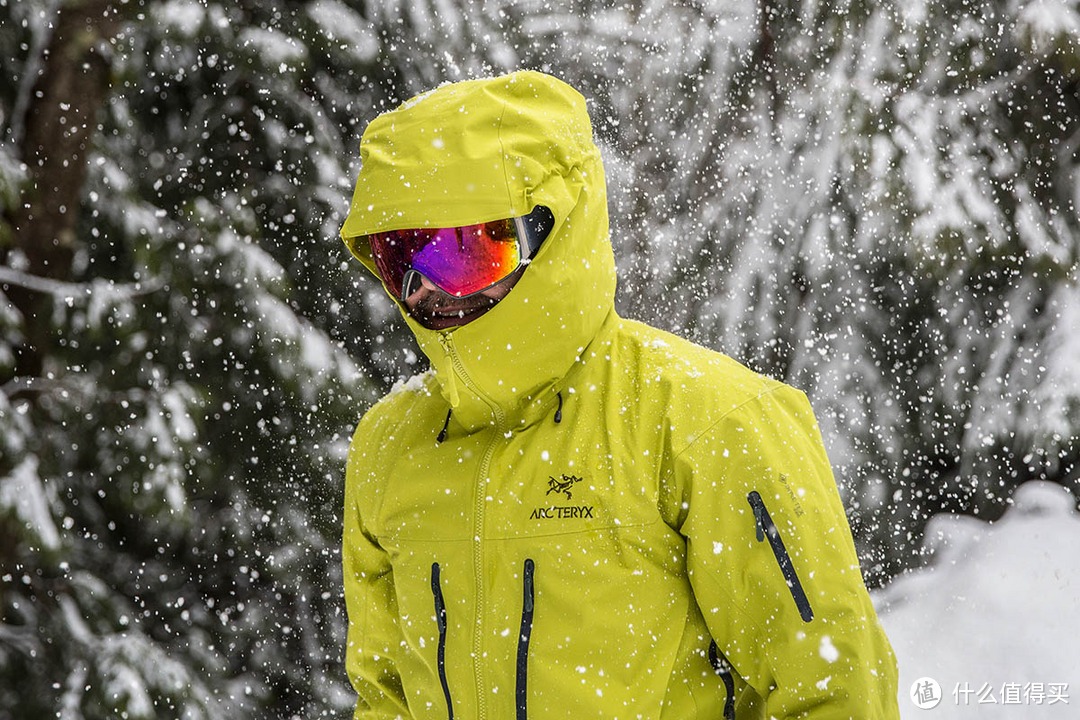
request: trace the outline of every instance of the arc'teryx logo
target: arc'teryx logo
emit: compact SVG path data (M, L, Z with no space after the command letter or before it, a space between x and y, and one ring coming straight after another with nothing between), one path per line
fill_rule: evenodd
M539 507L533 509L530 519L558 519L593 518L593 506L578 505L580 506L561 506ZM558 478L549 475L548 488L544 496L554 494L559 495L565 495L567 500L571 500L573 496L572 489L575 484L581 482L582 478L571 475L563 474Z
M568 500L573 498L570 490L574 483L580 482L581 478L571 475L562 474L559 479L549 476L548 490L544 495L549 495L553 492L565 494Z

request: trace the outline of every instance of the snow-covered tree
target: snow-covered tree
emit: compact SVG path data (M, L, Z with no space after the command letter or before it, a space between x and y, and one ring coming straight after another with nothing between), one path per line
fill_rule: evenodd
M273 51L284 64L303 60L266 26L270 20L232 7L169 3L138 8L91 2L3 8L5 97L3 314L0 499L4 543L0 547L0 717L265 717L268 707L286 717L342 713L351 703L339 660L345 619L339 599L340 506L344 451L356 420L374 387L340 343L298 310L316 291L301 248L327 244L329 207L341 201L345 174L337 135L318 134L323 117L287 69L265 70Z
M523 20L538 54L528 56L596 97L592 116L607 146L613 234L622 273L623 311L693 338L811 393L847 502L869 580L877 584L909 563L927 516L941 510L997 516L1015 485L1033 477L1076 485L1080 449L1080 385L1073 367L1078 299L1080 122L1080 5L1074 2L918 3L864 2L786 4L765 1L746 4L676 3L593 4L567 20L550 11Z

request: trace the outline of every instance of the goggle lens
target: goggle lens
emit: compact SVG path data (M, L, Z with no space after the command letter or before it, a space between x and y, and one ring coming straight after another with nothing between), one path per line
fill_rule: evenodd
M457 297L463 297L485 290L513 273L521 264L522 251L517 222L513 218L471 225L447 228L398 230L371 234L367 236L375 263L381 277L395 297L404 300L406 276L412 269L423 275L442 290Z

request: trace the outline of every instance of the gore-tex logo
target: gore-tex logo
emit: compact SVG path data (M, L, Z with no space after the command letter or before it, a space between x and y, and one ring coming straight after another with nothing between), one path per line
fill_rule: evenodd
M529 519L558 519L593 518L594 506L551 506L534 508ZM549 475L548 486L545 496L553 494L557 495L565 495L566 500L572 500L573 496L572 489L574 485L581 482L582 478L571 475L563 474L558 478Z

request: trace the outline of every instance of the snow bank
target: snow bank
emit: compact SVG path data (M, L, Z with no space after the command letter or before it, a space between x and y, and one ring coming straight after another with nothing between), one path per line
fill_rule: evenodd
M899 690L901 713L906 720L914 718L1080 718L1080 549L1080 519L1073 496L1060 485L1034 481L1022 484L1014 494L1013 505L999 521L990 524L971 517L939 515L930 520L925 543L934 558L932 566L901 576L874 597L875 606L897 654L900 674ZM913 683L928 676L940 684L940 702L933 708L921 709L912 698Z

